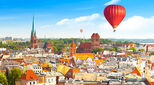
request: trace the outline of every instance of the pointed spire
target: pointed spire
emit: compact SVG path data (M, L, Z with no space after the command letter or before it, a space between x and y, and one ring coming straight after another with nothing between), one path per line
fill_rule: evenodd
M33 15L32 27L31 35L34 36L35 33L36 35L35 31L36 32L34 29L34 17Z
M72 47L76 47L74 40L72 40L71 48Z

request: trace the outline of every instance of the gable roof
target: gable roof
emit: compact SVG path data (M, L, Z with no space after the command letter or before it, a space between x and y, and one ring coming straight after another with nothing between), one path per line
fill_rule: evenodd
M141 73L137 67L135 67L133 71L130 73L137 74L139 76L141 76Z
M59 65L57 68L57 72L60 72L65 75L70 69L71 68L64 65Z
M25 71L25 72L21 77L21 79L28 80L34 80L39 78L34 72L33 70L29 70Z
M13 61L17 62L21 64L22 63L24 63L24 61L21 57L21 59L3 59L3 63L5 61Z
M85 60L88 58L91 58L93 60L95 56L94 53L76 53L75 56L76 59Z

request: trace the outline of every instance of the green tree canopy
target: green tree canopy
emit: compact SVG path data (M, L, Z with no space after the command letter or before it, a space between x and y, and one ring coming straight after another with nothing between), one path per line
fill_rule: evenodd
M11 85L15 85L15 80L20 78L23 72L19 69L18 68L14 68L9 72L8 79L8 84Z
M137 50L143 52L146 50L142 49Z
M95 53L100 52L104 49L98 48L100 49L93 49L92 53L93 53L97 54Z
M154 52L151 52L150 55L154 55Z
M133 47L132 47L129 49L134 51L132 52L136 52L136 49Z
M117 52L118 51L118 47L116 45L113 49L113 51Z
M4 85L8 85L7 79L4 73L0 72L0 84Z

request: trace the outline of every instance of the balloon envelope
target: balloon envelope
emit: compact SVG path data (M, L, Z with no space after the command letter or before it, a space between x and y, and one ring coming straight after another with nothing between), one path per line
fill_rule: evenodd
M111 5L107 6L104 10L104 15L107 20L111 25L113 28L114 29L120 24L126 15L126 11L124 7L120 5Z
M80 29L81 34L83 31L83 29Z

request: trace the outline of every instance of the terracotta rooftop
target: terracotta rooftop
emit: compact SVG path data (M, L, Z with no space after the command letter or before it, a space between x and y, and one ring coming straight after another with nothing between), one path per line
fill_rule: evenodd
M141 74L138 68L136 66L133 71L131 73L135 74L139 76L141 76Z
M24 63L24 60L22 59L3 59L3 61L7 61L5 60L10 61L15 61L21 63L19 64Z
M93 33L91 37L100 38L99 34L97 33Z
M34 80L40 78L33 72L35 71L29 70L25 71L25 72L21 77L21 79L28 80Z
M90 42L88 43L81 43L79 47L80 48L89 48L90 50L91 46L91 43Z

